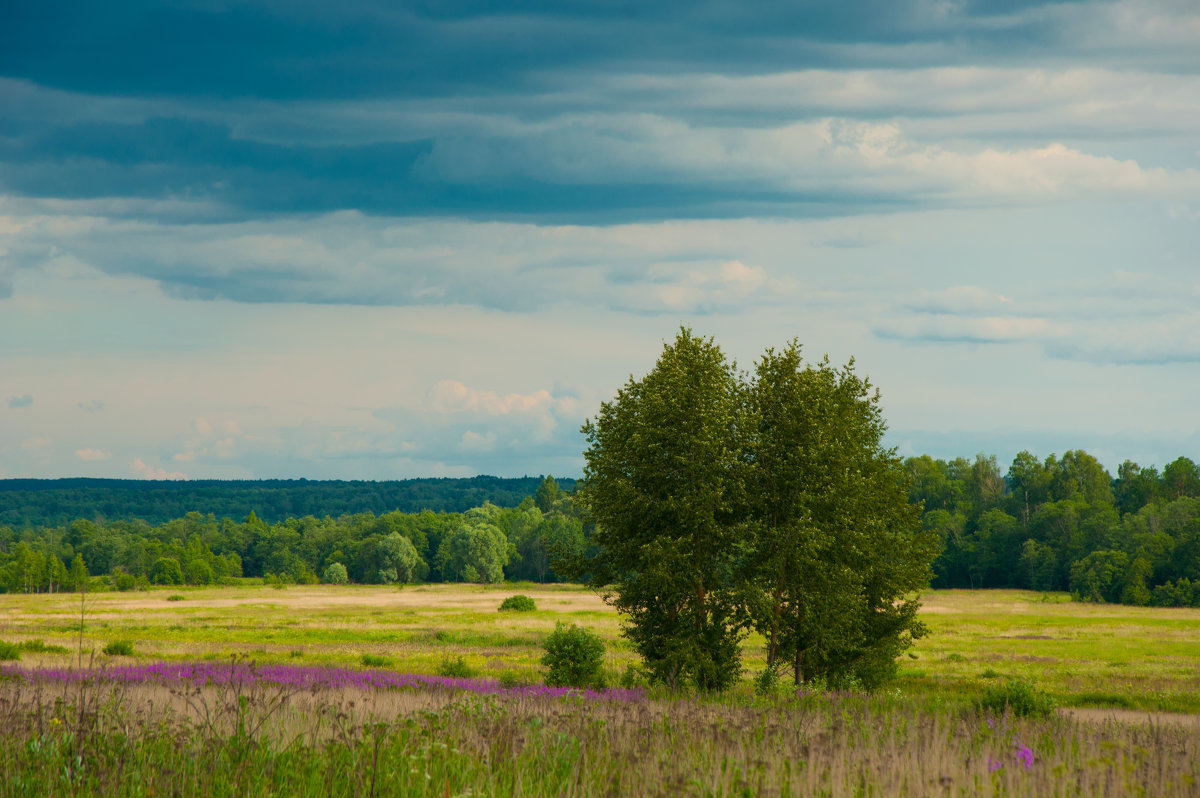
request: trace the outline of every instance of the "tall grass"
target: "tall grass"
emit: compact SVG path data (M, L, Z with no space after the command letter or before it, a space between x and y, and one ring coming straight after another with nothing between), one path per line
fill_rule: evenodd
M783 700L617 697L501 691L485 694L447 684L413 683L404 688L334 687L315 680L292 684L262 678L176 681L39 680L35 673L11 671L0 683L0 795L394 795L398 796L787 795L1195 795L1200 774L1200 726L1086 724L1060 716L1024 718L947 703L839 693L806 693Z

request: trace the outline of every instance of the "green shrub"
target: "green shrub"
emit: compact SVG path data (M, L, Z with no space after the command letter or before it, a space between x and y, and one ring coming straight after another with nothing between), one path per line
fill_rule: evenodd
M390 664L390 658L380 655L375 655L367 653L363 653L361 656L361 661L364 666L371 667L384 667Z
M134 646L132 642L127 640L115 640L108 643L103 649L104 654L112 656L134 656Z
M648 686L648 678L646 673L640 668L630 663L621 674L619 682L620 686L627 689L642 688Z
M328 584L348 584L348 572L344 564L340 562L333 562L326 567L323 574L323 581Z
M773 697L780 693L782 685L778 670L774 668L766 668L754 677L754 689L756 694L762 697Z
M114 587L119 591L123 592L132 590L137 586L138 582L137 578L119 566L113 570L111 577Z
M166 601L181 601L185 600L185 596L181 594L171 594L166 597Z
M602 670L604 655L604 643L598 635L582 627L573 624L568 627L559 622L555 630L547 638L544 645L545 651L541 664L547 667L546 684L550 686L604 687Z
M505 598L499 607L499 611L529 612L537 609L535 601L526 595L518 594Z
M42 639L31 639L22 642L17 645L20 650L32 653L67 653L69 649L60 645L46 645Z
M1031 716L1042 717L1050 715L1056 707L1056 702L1049 694L1034 687L1026 681L1013 679L1001 685L991 686L986 689L978 704L980 709L994 712L998 714L1008 711L1017 716Z
M0 641L0 661L11 660L20 660L20 649L17 645Z
M519 673L512 671L506 671L501 673L498 679L500 686L506 689L510 689L527 686L527 682L524 681Z
M460 655L453 659L447 657L443 659L438 668L438 674L443 677L460 678L470 678L476 676L476 671Z

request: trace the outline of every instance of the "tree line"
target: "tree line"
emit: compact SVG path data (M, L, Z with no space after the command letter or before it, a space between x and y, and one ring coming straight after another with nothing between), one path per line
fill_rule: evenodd
M498 582L505 579L547 582L559 580L553 561L554 556L582 554L588 531L574 503L553 477L546 477L514 507L503 507L487 502L463 512L365 512L333 517L302 516L269 523L252 511L241 521L193 512L155 526L140 520L96 522L83 518L62 526L16 529L0 526L0 592L40 592L78 589L86 585L124 590L153 585L230 583L242 577L258 577L281 583L352 582L374 584L444 581ZM105 577L98 582L87 575Z
M910 501L923 506L922 527L937 534L943 547L934 564L934 587L961 588L1011 587L1047 591L1070 591L1077 600L1163 606L1200 606L1200 465L1181 456L1160 470L1126 460L1114 477L1092 456L1080 449L1042 459L1025 450L1003 472L994 455L941 461L927 456L906 459Z
M57 479L0 479L0 525L17 528L62 526L82 517L94 521L141 520L155 526L194 512L224 518L245 518L252 512L268 524L311 514L316 517L371 513L379 515L397 510L408 513L427 511L460 513L488 502L504 507L514 507L536 490L542 477L502 478L486 475L467 478L427 478L385 481L298 480L203 480L169 481L77 478ZM574 479L561 479L562 489L573 490Z

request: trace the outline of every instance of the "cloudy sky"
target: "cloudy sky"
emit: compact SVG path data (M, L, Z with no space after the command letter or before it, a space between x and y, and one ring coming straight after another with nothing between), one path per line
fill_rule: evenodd
M579 473L582 422L632 374L643 375L682 323L714 338L745 367L765 348L798 338L811 358L849 359L881 389L892 442L903 454L966 455L1087 449L1112 468L1127 458L1160 466L1180 455L1200 458L1200 8L1193 0L928 0L507 3L282 0L94 3L47 0L8 7L0 31L0 477L389 478Z

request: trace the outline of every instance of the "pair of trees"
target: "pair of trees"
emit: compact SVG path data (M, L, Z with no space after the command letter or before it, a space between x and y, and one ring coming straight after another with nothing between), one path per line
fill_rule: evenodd
M625 633L643 657L653 679L670 684L690 683L705 690L727 687L740 674L740 640L753 627L767 639L769 667L790 663L797 682L821 676L835 682L850 677L874 685L891 674L895 656L925 630L916 619L917 602L912 593L928 584L937 538L919 529L917 508L908 505L906 475L895 453L882 447L883 423L877 393L848 366L803 363L798 343L762 355L752 377L739 373L715 343L683 329L647 376L631 381L582 428L588 440L583 480L576 495L598 523L592 539L596 554L576 567L628 618Z

